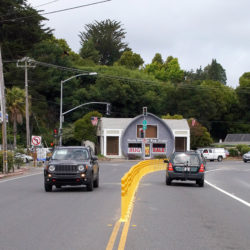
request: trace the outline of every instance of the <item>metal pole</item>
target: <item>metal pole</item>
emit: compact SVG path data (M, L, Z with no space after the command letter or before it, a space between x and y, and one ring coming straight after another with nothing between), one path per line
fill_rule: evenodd
M97 75L97 73L95 72L91 72L89 73L83 73L72 76L71 77L61 81L61 88L60 105L60 118L59 122L60 120L59 129L59 146L62 146L62 131L63 115L63 111L62 113L63 107L63 83L64 83L74 78L85 75Z
M28 67L30 68L34 68L35 66L33 65L32 67L31 63L32 61L29 57L25 57L20 60L17 61L17 67L21 67L25 69L25 104L26 122L26 141L27 151L29 151L30 147L30 134L29 117L29 104L28 87ZM24 65L19 65L20 62L24 62Z
M61 81L61 89L60 104L60 118L59 133L59 146L62 146L62 114L63 98L63 81Z
M6 175L8 173L8 169L7 154L7 134L6 119L6 115L5 96L5 90L4 83L3 68L2 61L1 48L1 44L0 46L0 86L1 102L1 106L2 118L1 116L2 124L2 137L3 163L3 171Z
M30 135L29 118L29 105L28 88L28 69L27 60L25 60L25 97L26 99L25 104L26 102L25 106L26 120L26 140L27 150L29 153L30 147Z

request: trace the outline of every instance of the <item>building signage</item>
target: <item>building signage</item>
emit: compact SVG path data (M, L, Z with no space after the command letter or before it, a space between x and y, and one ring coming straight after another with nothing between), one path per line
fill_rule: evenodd
M129 147L128 149L128 153L141 153L142 151L142 149L138 147Z
M165 153L166 152L166 148L158 148L154 147L153 150L154 153Z

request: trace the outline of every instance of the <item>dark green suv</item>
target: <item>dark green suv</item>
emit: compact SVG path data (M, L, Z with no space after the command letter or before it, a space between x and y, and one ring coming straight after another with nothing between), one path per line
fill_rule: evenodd
M86 185L88 191L92 191L94 187L99 187L99 167L97 158L90 147L74 146L68 147L57 147L54 151L51 158L48 163L44 170L44 186L46 192L51 192L54 185L57 189L67 185Z
M194 151L189 151L187 152L176 152L172 154L169 160L170 161L166 160L164 161L168 164L166 172L166 185L171 185L172 180L179 180L184 181L189 180L196 181L196 183L201 187L205 186L204 185L205 165L205 163L200 154Z

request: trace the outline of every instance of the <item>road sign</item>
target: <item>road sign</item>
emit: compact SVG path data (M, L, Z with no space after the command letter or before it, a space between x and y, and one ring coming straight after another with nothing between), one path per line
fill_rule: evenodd
M34 146L40 146L41 144L41 136L32 136L32 139L31 144Z
M143 125L143 130L146 130L147 129L147 125Z
M39 146L36 150L37 154L37 161L46 161L47 152L45 148L39 148Z
M142 124L146 126L147 124L147 120L143 120Z

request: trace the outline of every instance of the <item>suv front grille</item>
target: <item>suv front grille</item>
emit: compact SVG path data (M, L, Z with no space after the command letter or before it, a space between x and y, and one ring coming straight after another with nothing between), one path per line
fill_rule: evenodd
M55 165L55 172L58 173L76 173L77 171L78 170L76 165Z

